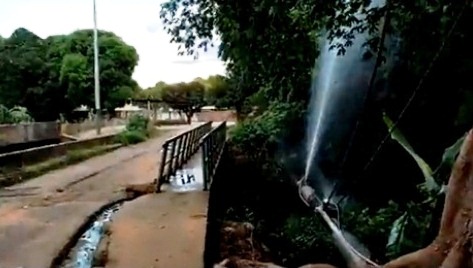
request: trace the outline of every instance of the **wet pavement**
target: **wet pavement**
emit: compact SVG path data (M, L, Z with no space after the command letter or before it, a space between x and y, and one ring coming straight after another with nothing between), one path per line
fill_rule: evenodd
M203 178L202 159L202 151L199 149L191 158L181 169L177 170L175 175L171 176L168 191L177 192L202 191L204 188Z

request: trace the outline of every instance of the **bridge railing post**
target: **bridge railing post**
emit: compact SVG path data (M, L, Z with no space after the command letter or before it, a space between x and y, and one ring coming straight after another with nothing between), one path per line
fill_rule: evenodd
M170 177L174 172L174 168L173 170L174 164L174 160L176 145L175 139L174 139L169 142L171 143L170 158L168 164L168 171L166 175L166 180L164 181L168 182L170 178Z
M201 138L202 159L203 169L204 190L208 190L214 176L222 155L225 142L226 142L226 122L223 122L215 128L210 131Z
M162 147L160 151L161 153L161 161L159 167L158 175L157 180L157 192L160 192L161 190L161 186L164 182L164 174L165 164L167 160L168 144L168 142L165 142Z

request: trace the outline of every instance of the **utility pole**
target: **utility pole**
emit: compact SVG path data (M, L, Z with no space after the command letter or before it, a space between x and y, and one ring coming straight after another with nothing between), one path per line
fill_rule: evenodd
M99 53L98 40L97 19L96 4L96 0L93 0L93 6L94 28L94 73L95 85L95 89L94 93L95 97L96 119L95 117L96 123L96 129L97 135L101 135L101 119L102 115L101 114L100 95L99 62Z

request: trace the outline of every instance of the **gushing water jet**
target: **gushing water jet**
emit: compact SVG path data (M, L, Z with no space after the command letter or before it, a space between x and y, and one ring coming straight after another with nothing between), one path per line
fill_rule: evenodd
M322 46L317 68L317 72L311 87L311 98L309 106L309 119L307 135L308 139L308 150L305 173L298 183L300 196L304 203L313 209L326 223L333 235L336 244L346 259L349 266L362 267L365 263L375 267L379 267L362 254L349 243L343 233L340 226L340 208L330 200L335 183L335 179L328 179L327 173L323 163L328 161L336 172L342 167L338 166L344 162L344 156L349 146L348 138L355 127L358 116L362 109L374 74L376 70L377 58L372 56L371 51L365 45L370 36L367 32L359 33L355 32L351 47L346 48L344 55L340 56L336 50L330 49L332 43L326 38ZM385 5L384 0L373 0L370 7L380 7ZM362 14L358 13L356 18L363 20ZM352 30L348 26L345 30Z

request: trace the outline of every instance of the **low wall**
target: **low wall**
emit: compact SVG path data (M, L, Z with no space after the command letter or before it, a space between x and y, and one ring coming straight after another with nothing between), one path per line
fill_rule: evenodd
M228 110L224 111L205 111L194 114L199 122L210 122L208 121L217 122L221 122L225 121L230 122L236 122L236 112L232 110Z
M60 124L56 122L36 122L32 123L23 124L5 125L0 125L0 147L14 144L29 143L36 142L44 140L58 140L61 138L60 133Z
M186 125L188 124L186 120L184 119L174 119L172 120L156 120L154 123L154 125L158 126L162 126L179 125Z
M74 136L78 133L79 133L95 129L96 125L95 121L87 120L86 121L79 123L65 123L61 124L60 131L65 134ZM126 120L117 118L113 118L111 119L102 121L102 127L106 127L124 125L126 124Z
M89 148L94 146L108 144L112 143L116 135L110 135L87 139L43 146L4 154L0 154L0 167L11 168L20 168L25 165L29 165L41 162L52 158L59 157L65 155L68 151L78 149Z

